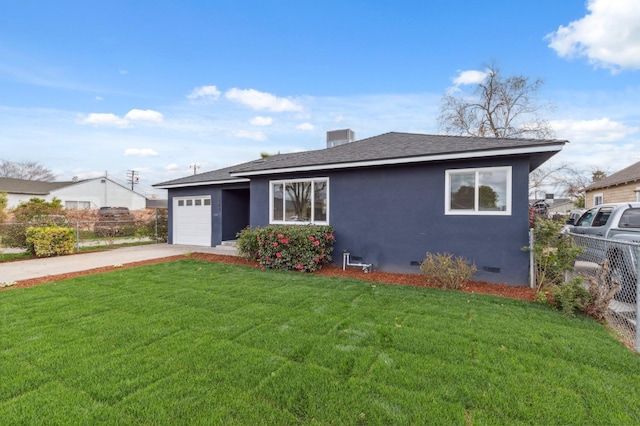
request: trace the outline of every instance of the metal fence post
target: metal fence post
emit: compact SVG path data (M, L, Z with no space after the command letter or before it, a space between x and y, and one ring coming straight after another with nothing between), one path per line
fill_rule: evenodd
M158 208L155 208L155 230L154 235L155 241L153 241L157 244L159 242L158 229Z
M76 250L76 253L80 251L80 243L79 226L79 222L76 222L75 224L76 238L76 242L75 246Z
M640 318L640 301L640 245L636 249L636 339L635 344L636 352L640 352L640 327L638 327L638 321Z

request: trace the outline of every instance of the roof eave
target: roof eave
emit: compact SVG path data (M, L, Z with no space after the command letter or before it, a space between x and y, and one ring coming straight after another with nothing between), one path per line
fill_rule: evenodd
M411 164L415 163L465 159L494 157L497 156L531 154L547 152L559 152L565 143L558 143L551 145L516 148L509 148L481 151L462 152L410 157L391 158L375 160L369 160L339 163L288 167L250 171L241 171L235 172L231 171L230 175L236 177L255 176L284 173L314 171L380 166L406 164Z
M209 181L205 181L184 183L164 184L155 184L151 186L161 189L169 189L187 187L205 186L212 185L217 185L237 183L243 183L250 182L250 180L246 178L240 178L236 179L221 180Z
M6 192L7 194L11 194L30 195L49 195L51 191L47 192L27 191L19 191L6 190L1 192Z
M632 179L629 179L629 180L612 183L602 185L592 186L591 185L584 190L588 191L600 189L603 189L616 186L624 185L640 181L640 178L636 178Z

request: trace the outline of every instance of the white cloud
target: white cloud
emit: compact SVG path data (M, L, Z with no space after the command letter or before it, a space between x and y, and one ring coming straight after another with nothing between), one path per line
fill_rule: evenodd
M126 156L138 156L142 157L157 156L159 155L156 151L150 148L141 148L143 149L135 148L127 148L124 152L125 157Z
M566 26L560 25L557 31L549 34L544 38L549 41L549 46L556 51L559 56L564 58L585 57L595 66L610 69L614 72L624 69L640 69L640 7L637 1L625 0L589 0L587 4L588 13L581 19L571 22Z
M621 122L612 120L607 117L590 120L576 120L572 119L551 121L550 124L560 138L579 143L584 142L596 143L613 142L617 142L622 140L639 131L638 128L628 126Z
M459 71L458 75L452 79L455 86L477 84L482 83L488 76L488 71L467 70L465 71Z
M103 100L104 99L100 96L96 96L95 99L95 100L99 102Z
M123 119L119 117L114 114L108 113L91 113L85 116L81 115L78 118L78 122L82 124L87 124L92 125L96 127L113 127L124 128L129 126L128 120Z
M193 88L192 92L186 97L192 100L200 100L206 103L217 101L219 98L221 93L215 85L209 85L207 86L201 86L194 89Z
M258 126L268 126L272 124L273 123L273 119L271 117L267 117L257 116L250 120L250 124Z
M162 122L164 117L159 111L132 109L123 118L111 113L91 113L85 116L80 114L77 119L77 122L81 124L88 124L97 127L113 127L122 128L131 127L132 122Z
M165 166L165 170L170 171L181 169L180 168L176 163L172 163Z
M124 69L119 69L119 74L124 75L128 74L129 72L128 70Z
M267 139L266 135L262 132L254 132L239 130L235 131L230 132L234 137L246 139L249 139L257 141L262 141L267 140Z
M132 109L125 115L124 119L131 121L142 121L159 122L163 122L163 115L159 112L151 110L146 110Z
M254 89L244 89L232 88L225 93L225 97L230 100L244 105L256 110L264 110L276 112L295 112L303 110L302 106L297 104L289 99L285 98L280 98L272 94L264 92L260 92Z
M316 127L312 124L307 122L303 123L302 123L297 126L296 125L296 129L301 130L314 130L315 128Z
M459 71L457 75L451 79L453 84L452 86L446 89L447 92L452 94L457 93L462 91L461 86L470 85L474 85L482 83L489 75L489 71L469 70Z

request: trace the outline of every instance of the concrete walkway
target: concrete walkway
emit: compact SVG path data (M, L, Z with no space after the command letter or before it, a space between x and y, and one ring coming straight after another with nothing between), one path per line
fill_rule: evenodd
M18 282L24 280L48 276L81 271L102 267L160 258L197 252L230 255L237 255L237 250L232 246L207 247L161 244L146 245L127 247L98 252L86 253L64 256L0 263L0 284L5 283Z

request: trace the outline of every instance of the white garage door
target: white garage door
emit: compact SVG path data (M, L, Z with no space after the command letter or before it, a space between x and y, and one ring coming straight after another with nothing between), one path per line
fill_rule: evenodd
M173 198L173 210L174 214L173 223L173 243L177 244L206 246L210 246L212 238L211 231L211 200L210 196L191 196L187 197Z

